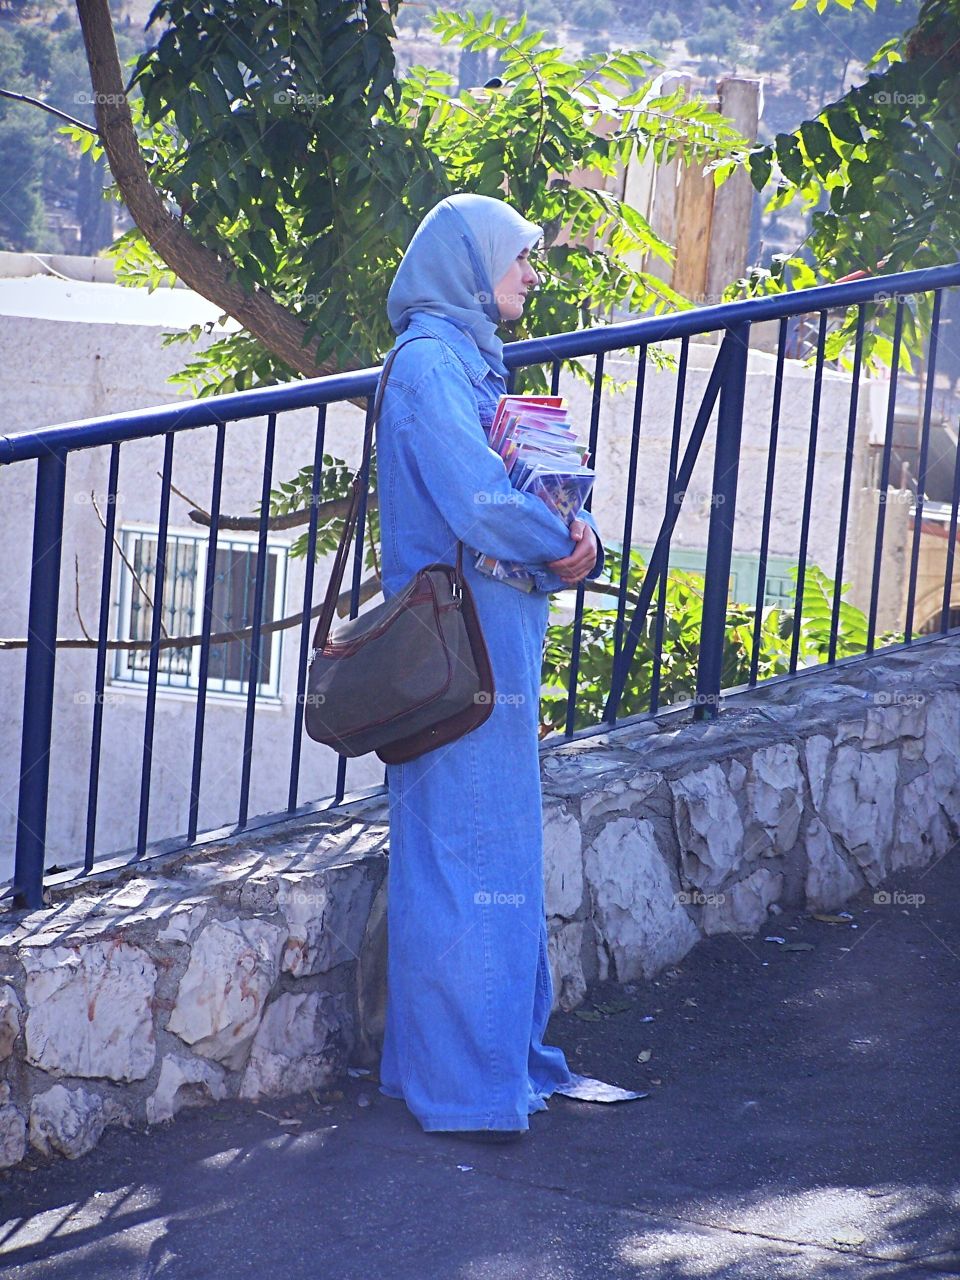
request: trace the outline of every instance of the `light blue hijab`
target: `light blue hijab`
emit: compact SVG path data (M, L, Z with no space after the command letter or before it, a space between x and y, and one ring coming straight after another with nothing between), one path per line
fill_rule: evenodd
M492 369L506 376L502 355L503 344L496 331L501 318L492 291L522 249L531 249L542 236L542 228L525 220L516 210L500 199L467 193L445 197L424 217L410 242L389 290L387 304L388 319L397 334L402 334L418 310L448 318L472 336Z

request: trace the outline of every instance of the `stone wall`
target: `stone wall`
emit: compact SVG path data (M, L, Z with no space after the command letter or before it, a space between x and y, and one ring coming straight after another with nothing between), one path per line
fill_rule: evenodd
M95 1145L108 1123L161 1123L185 1106L232 1097L253 1100L328 1086L352 1063L376 1064L383 1019L387 821L383 795L338 810L53 890L48 910L4 916L0 938L0 1168L19 1163L30 1145L42 1154L77 1157ZM546 896L556 1003L575 1008L592 979L639 980L679 961L702 937L726 931L755 933L776 905L830 909L906 867L923 866L952 848L960 822L960 643L945 639L887 658L811 674L727 701L718 722L690 723L688 714L670 714L543 750Z

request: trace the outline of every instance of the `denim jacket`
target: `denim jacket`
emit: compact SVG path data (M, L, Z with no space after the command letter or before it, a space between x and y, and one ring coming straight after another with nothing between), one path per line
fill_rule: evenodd
M547 562L570 555L575 545L563 520L538 498L513 489L501 458L489 447L486 436L499 399L507 390L503 378L490 368L471 337L446 318L419 311L394 346L401 349L391 368L377 428L378 473L381 496L382 578L387 596L400 588L415 571L430 561L450 561L458 538L464 542L466 563L472 567L471 549L524 565L534 578L534 591L546 593L573 587L547 568ZM596 578L603 572L604 554L596 524L589 511L581 515L597 535L598 555L588 577ZM415 512L416 520L405 519L401 537L397 515ZM438 341L414 341L424 335Z

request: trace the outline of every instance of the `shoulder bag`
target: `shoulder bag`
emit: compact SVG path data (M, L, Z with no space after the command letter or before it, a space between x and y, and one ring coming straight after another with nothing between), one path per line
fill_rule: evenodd
M493 673L471 591L463 573L463 545L458 541L455 565L436 563L423 566L392 598L329 632L360 505L363 464L353 478L350 504L310 652L304 718L307 735L350 758L374 751L385 763L399 764L453 741L479 726L491 713L494 701ZM375 398L374 409L365 430L363 457L368 457L391 365L400 348L395 348L386 361Z

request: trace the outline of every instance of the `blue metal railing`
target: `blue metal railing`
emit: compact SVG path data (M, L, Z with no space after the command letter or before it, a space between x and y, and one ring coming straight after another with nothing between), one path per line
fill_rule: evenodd
M509 369L548 364L556 391L564 361L594 356L588 447L599 472L604 464L598 452L604 354L639 348L627 477L611 678L603 713L604 727L618 722L618 711L647 615L657 592L650 711L659 709L670 540L714 409L718 409L694 715L715 716L719 706L751 326L764 321L780 321L760 541L760 568L749 684L757 683L760 624L769 550L788 319L815 313L819 318L798 557L796 616L800 615L810 533L828 319L830 312L858 307L839 525L830 663L834 659L852 477L852 462L867 306L876 300L896 299L893 357L880 481L883 491L889 480L899 353L907 297L934 293L927 357L916 518L911 549L905 644L912 643L920 535L942 291L960 283L960 264L844 283L509 344L505 354ZM177 435L203 426L216 428L206 573L193 741L188 829L180 845L197 840L216 557L227 423L266 417L253 623L249 636L249 659L237 830L247 827L267 562L266 552L277 415L307 406L317 410L302 614L290 621L300 627L297 692L292 728L290 780L284 817L297 810L303 710L315 580L315 559L327 405L348 400L371 403L379 370L366 370L88 420L0 438L0 464L37 462L13 905L34 908L42 905L67 456L77 450L110 445L83 871L94 868L107 651L120 645L107 639L121 445L131 441L163 436L164 450L135 859L146 855L160 649L170 642L160 635L173 459ZM628 585L649 347L671 339L682 340L663 522L628 622ZM679 445L690 337L713 333L723 336L682 457ZM584 587L576 592L565 731L574 734L584 601ZM881 502L876 530L866 653L874 651L885 513ZM957 450L941 629L947 631L960 491L960 455ZM365 520L361 511L354 552L350 616L359 610ZM346 760L339 758L334 805L343 800ZM798 671L800 628L794 627L789 675Z

